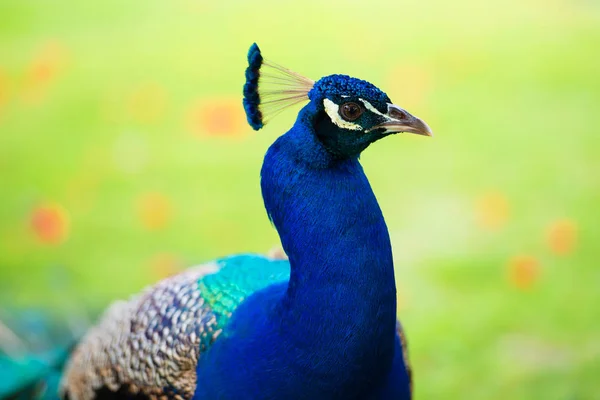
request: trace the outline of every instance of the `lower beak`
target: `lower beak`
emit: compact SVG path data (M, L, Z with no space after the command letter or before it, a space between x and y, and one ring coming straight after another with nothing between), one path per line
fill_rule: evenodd
M420 135L433 137L433 133L430 127L422 120L412 115L399 107L389 103L388 108L388 113L383 115L389 120L371 128L371 130L378 129L385 129L385 133L399 133L403 132L412 133Z

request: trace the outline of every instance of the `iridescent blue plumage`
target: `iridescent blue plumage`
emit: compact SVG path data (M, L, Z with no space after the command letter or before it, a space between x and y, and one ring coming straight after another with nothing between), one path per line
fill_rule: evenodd
M259 130L267 123L268 119L289 106L308 100L308 92L313 88L314 82L284 67L264 59L258 46L255 42L250 48L247 55L248 65L245 72L245 83L243 89L243 104L249 125L255 130Z
M263 127L262 114L259 109L260 97L258 90L259 71L263 61L263 58L259 48L255 42L250 48L248 54L248 66L245 73L246 81L243 90L243 104L247 117L248 122L253 129L258 130Z
M224 334L198 362L195 398L233 398L241 392L245 398L368 399L408 399L411 395L411 378L406 356L404 336L396 321L395 283L390 240L383 216L357 157L369 144L390 134L403 131L431 135L430 130L422 121L391 103L385 94L370 83L343 75L332 75L314 83L305 92L310 101L300 112L294 126L271 146L266 155L261 173L261 185L267 213L279 233L284 248L290 259L290 281L264 287L241 302L224 328Z
M382 113L387 112L387 104L392 103L387 95L374 85L366 81L345 75L337 74L333 74L322 78L315 83L313 87L308 93L309 99L313 101L322 101L323 98L334 98L341 102L342 97L351 94L355 97L366 99Z
M113 303L96 327L91 329L70 358L61 389L71 400L95 399L98 394L186 399L411 399L412 388L404 335L396 318L396 291L391 243L383 215L359 160L359 154L372 143L394 133L408 132L431 136L431 131L425 123L394 104L384 92L368 82L343 75L330 75L316 82L264 60L255 43L249 50L243 104L250 124L255 130L265 125L264 106L275 105L273 113L290 104L307 101L293 126L268 148L261 171L261 188L266 211L277 231L289 261L248 254L223 258L193 268L160 282L127 301ZM269 78L285 82L285 88L262 92ZM282 74L283 78L263 73L265 65Z

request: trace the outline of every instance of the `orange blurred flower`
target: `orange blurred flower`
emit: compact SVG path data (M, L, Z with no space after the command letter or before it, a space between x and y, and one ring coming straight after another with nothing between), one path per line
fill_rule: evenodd
M207 136L238 137L243 134L245 125L245 116L241 102L238 98L223 98L200 101L194 104L189 111L188 120L189 129L195 136Z
M507 199L502 193L496 192L492 192L485 194L476 201L476 216L477 222L482 228L490 230L496 230L501 228L505 225L509 215L509 205Z
M47 41L35 55L31 63L28 68L25 79L24 86L23 96L26 101L31 103L41 100L49 83L56 78L59 72L64 66L66 62L67 53L64 47L58 41Z
M67 211L59 205L53 204L47 204L36 207L33 211L30 218L30 225L38 240L45 243L56 245L62 243L68 238L70 225L69 217Z
M140 197L138 203L138 214L141 222L144 227L150 230L158 230L164 228L168 223L171 217L171 204L168 198L164 195L160 193L149 193Z
M534 257L526 255L521 255L512 258L509 262L508 265L509 280L512 285L523 290L530 289L539 277L540 270L538 261Z
M157 85L153 84L148 84L138 88L131 93L128 103L128 110L132 117L137 120L144 123L150 123L158 121L164 114L166 106L166 97L164 89Z
M548 228L546 237L548 245L553 253L560 255L565 255L571 253L575 248L577 241L577 225L573 220L567 219L559 220L552 223Z
M173 254L167 253L160 253L154 255L150 261L150 268L152 272L154 278L158 279L162 279L176 274L180 272L183 268L183 264L181 260Z

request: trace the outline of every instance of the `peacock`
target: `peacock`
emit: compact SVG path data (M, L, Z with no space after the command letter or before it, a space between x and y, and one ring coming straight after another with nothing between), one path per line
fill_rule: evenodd
M59 389L62 399L79 400L114 398L163 399L411 399L412 377L404 332L397 318L396 291L391 243L384 217L359 160L360 153L375 141L402 131L432 137L432 132L426 123L391 102L385 93L367 81L336 73L315 81L265 59L256 43L249 48L242 103L250 126L258 131L282 110L294 104L307 102L301 109L293 126L268 148L259 176L267 216L277 231L287 258L276 258L254 254L241 254L224 257L186 270L160 282L128 300L114 303L76 345L65 367Z
M49 400L57 398L57 389L61 376L62 368L74 344L81 333L82 327L87 323L77 311L72 314L56 315L46 310L30 309L9 309L3 308L0 317L0 399L26 399Z

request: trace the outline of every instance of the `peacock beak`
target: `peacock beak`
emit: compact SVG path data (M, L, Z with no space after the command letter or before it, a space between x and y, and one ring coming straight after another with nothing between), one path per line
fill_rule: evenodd
M427 136L433 136L433 133L430 127L422 120L412 115L405 110L393 104L388 104L388 112L385 114L381 114L388 120L371 128L371 130L378 129L385 129L385 133L397 133L404 132L417 134Z

